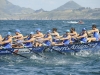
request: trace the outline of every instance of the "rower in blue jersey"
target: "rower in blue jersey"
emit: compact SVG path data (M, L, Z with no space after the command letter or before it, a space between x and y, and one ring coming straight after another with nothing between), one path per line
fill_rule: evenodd
M67 30L66 33L67 34L65 34L58 39L61 39L59 40L63 42L52 44L55 45L66 45L70 44L71 38L70 34L70 30Z
M19 47L18 48L22 47L23 37L23 36L18 28L17 30L16 28L15 34L17 35L13 36L15 44L13 44L13 47L15 48Z
M71 39L71 43L73 43L77 41L77 39L76 39L78 35L76 31L75 32L75 28L71 28L70 31Z
M52 42L51 30L48 30L46 34L44 35L43 44L43 45L50 46L51 46Z
M34 33L32 31L29 36L28 36L26 41L22 42L25 43L24 46L25 47L33 47L33 46L35 39L33 36Z
M70 30L67 30L65 35L62 36L64 37L60 40L63 40L63 44L66 45L70 44L71 38L70 34Z
M7 36L6 36L0 44L2 45L4 49L11 48L12 48L12 44L11 46L12 42L12 39L11 32L8 32Z
M99 41L100 40L100 36L99 31L96 26L97 25L92 25L92 30L89 32L93 34L93 35L94 36L89 38L89 42L95 41Z
M80 41L80 43L86 43L87 41L87 35L86 28L83 28L81 34L77 37Z
M59 43L59 36L60 38L58 31L57 33L57 28L53 28L52 31L51 35L53 36L53 42L55 43Z

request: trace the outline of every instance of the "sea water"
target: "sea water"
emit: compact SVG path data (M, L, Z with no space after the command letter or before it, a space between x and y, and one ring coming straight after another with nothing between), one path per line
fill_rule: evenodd
M46 58L38 56L39 55L32 54L28 56L29 55L25 55L29 58L27 59L26 59L22 57L15 55L0 55L0 75L100 75L100 53L98 50L98 52L95 53L86 51L82 51L78 53L73 53L64 55L56 52L45 52L43 55L48 58ZM100 29L100 20L83 20L85 24L79 25L81 24L69 24L68 25L67 20L19 20L21 21L14 20L2 21L1 19L0 24L0 34L4 37L6 36L9 31L13 34L11 35L15 35L15 29L20 29L22 34L24 35L24 36L29 34L29 33L33 31L35 33L36 28L41 28L41 32L43 32L45 34L47 30L51 30L53 28L57 28L60 35L64 34L66 30L72 28L70 27L75 27L77 32L80 33L82 28L87 28L85 29L90 30L92 25L92 24L96 24L99 29ZM99 50L99 47L98 49Z

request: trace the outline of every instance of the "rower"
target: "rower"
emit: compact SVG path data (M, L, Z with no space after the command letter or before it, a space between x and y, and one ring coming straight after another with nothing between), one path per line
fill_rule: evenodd
M35 38L33 36L34 33L32 31L29 36L28 36L26 41L23 41L24 44L25 42L24 47L33 47L33 42L34 44Z
M67 29L66 34L63 35L62 38L59 39L63 41L62 42L58 44L54 44L57 45L66 45L70 44L71 38L70 34L70 30L68 30Z
M71 28L70 30L71 40L72 44L73 43L77 41L76 39L78 35L76 31L75 32L75 28Z
M40 28L37 28L36 31L36 35L35 33L34 37L39 38L43 38L44 34L43 36L43 33L42 33Z
M89 38L89 42L94 41L99 41L100 39L99 29L97 29L96 25L92 25L92 30L90 30L90 33L93 34L93 35L94 36Z
M0 43L3 39L1 35L0 34Z
M51 30L48 30L46 34L44 35L43 44L47 46L51 46L52 42Z
M15 42L16 43L12 46L15 47L13 46L17 47L21 47L22 45L23 40L23 36L20 31L19 29L16 29L15 33L16 35L12 37L16 40L14 40Z
M7 36L6 36L0 44L4 47L1 48L7 49L8 48L12 48L11 42L12 44L12 39L11 32L8 32Z
M65 35L63 35L62 41L63 39L63 44L66 45L70 44L71 38L70 34L70 30L67 30Z
M40 28L37 28L36 30L36 34L34 34L34 38L36 38L35 45L37 47L42 45L41 42L43 42L43 37L44 37L43 33L42 33Z
M58 41L59 43L59 38L58 40L59 36L59 33L58 33L56 28L53 28L52 31L51 35L53 36L53 42L57 43Z
M86 43L87 41L87 35L86 28L83 28L81 34L77 37L80 41L80 43Z

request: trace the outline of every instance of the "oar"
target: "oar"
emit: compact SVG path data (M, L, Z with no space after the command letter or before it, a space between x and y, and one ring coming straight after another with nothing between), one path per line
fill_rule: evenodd
M29 59L27 57L17 53L12 51L8 49L5 49L8 51L14 54L24 58Z
M31 51L37 55L38 55L44 58L49 59L47 57L42 55L38 53L33 50L32 50L27 47L25 47L23 43L21 44L26 48L30 51ZM33 47L34 47L34 46L33 45Z
M66 55L66 54L58 50L56 50L53 48L52 47L54 46L47 46L47 48L49 48L61 54Z
M27 46L26 48L31 51L37 55L39 55L41 57L48 59L47 57L42 55L37 52L34 52L36 51L29 49ZM45 49L44 48L44 50L45 50Z

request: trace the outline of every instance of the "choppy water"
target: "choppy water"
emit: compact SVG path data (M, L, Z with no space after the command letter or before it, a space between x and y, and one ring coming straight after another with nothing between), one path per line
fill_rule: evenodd
M63 55L63 54L48 52L44 54L48 59L39 57L40 56L35 56L34 54L30 55L30 57L28 56L29 59L27 59L17 56L14 55L0 56L0 75L100 75L100 52L94 53L89 52L85 51L87 52L82 52L75 54L72 53L72 54ZM12 35L14 35L14 33L15 29L19 28L24 35L25 35L31 32L32 31L36 32L35 31L36 28L41 28L44 33L49 29L51 29L55 27L58 28L58 32L61 34L63 34L66 29L69 29L71 27L75 27L78 32L80 32L82 28L86 27L87 29L91 29L91 25L95 23L98 27L100 30L100 20L84 20L85 24L84 25L72 24L68 24L66 20L62 21L52 21L54 20L48 21L24 21L20 20L22 21L0 21L0 33L3 37L4 36L6 35L8 31L12 32Z

